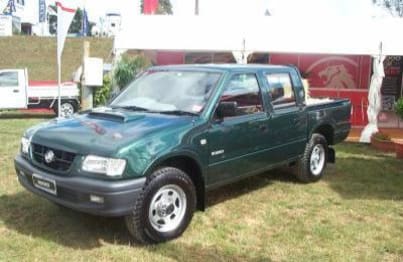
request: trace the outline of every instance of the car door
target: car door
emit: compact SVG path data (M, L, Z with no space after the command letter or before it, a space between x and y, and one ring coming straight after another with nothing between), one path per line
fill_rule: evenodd
M27 104L26 91L25 75L24 70L0 70L0 108L6 109L10 109L25 108Z
M233 74L230 79L225 85L220 98L220 102L237 102L236 115L224 116L221 121L214 120L212 123L208 133L209 157L209 169L207 178L210 185L225 183L227 181L254 171L265 165L267 160L263 158L264 154L265 144L263 141L268 135L268 122L269 118L262 100L262 91L257 76L253 73L241 73L237 74Z
M302 154L306 143L307 118L306 117L305 106L303 106L302 101L304 94L298 93L299 98L296 95L296 84L301 84L298 89L304 90L301 83L295 83L289 71L277 71L275 72L268 72L264 73L268 88L268 93L267 94L271 109L271 117L269 123L270 127L269 132L271 139L269 147L273 149L273 155L276 159L277 162L289 160L294 158Z

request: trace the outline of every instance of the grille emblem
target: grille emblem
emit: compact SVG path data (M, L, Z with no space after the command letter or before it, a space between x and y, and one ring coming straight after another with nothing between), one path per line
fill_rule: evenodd
M52 163L55 159L55 155L53 151L51 150L49 150L45 153L44 158L46 163L48 164Z

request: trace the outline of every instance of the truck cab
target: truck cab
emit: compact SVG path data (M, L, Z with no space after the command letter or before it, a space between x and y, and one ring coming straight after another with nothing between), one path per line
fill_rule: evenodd
M27 82L28 79L26 70L0 70L0 109L20 109L27 108L28 103L27 90L28 83Z

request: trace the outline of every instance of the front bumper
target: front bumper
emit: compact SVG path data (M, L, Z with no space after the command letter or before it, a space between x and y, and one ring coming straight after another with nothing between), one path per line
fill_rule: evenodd
M108 181L92 179L83 177L73 176L66 177L54 175L43 171L35 167L19 154L14 161L15 167L19 182L28 190L51 201L75 210L96 215L105 216L123 216L130 213L134 205L137 198L141 192L147 178L141 178L119 181ZM39 175L44 178L52 180L56 182L57 192L56 196L35 187L32 178L33 174ZM103 198L103 203L97 203L90 200L91 195Z

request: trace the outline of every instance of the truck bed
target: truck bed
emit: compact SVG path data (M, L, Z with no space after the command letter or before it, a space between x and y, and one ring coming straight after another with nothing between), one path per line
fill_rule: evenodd
M351 127L350 119L351 117L351 104L350 100L346 99L328 99L311 99L307 101L308 125L308 130L313 130L313 133L317 126L328 126L330 131L334 132L334 140L329 142L329 144L335 144L343 141L347 137Z
M27 94L28 98L53 98L58 96L58 86L56 82L42 81L44 82L30 82L27 89ZM73 82L64 82L63 84L62 82L61 95L63 97L79 97L79 90L77 86L78 85Z

